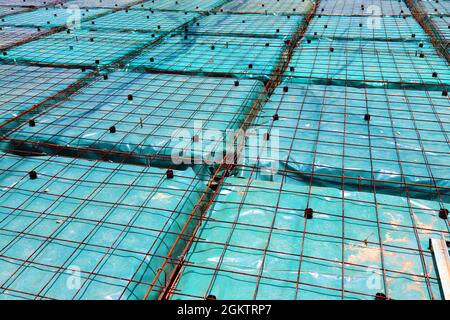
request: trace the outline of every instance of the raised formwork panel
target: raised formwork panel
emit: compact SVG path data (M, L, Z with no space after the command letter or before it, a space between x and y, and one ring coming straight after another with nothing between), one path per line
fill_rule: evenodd
M253 80L241 80L237 86L234 79L199 77L191 77L179 75L147 74L127 72L116 72L109 75L107 80L100 79L90 84L68 99L35 117L36 126L25 125L10 136L16 144L13 148L36 148L40 150L48 150L52 144L62 147L90 148L89 155L100 157L102 151L105 157L114 157L113 152L126 154L129 161L135 163L182 164L183 159L185 164L202 163L208 160L222 161L224 144L221 139L226 135L226 130L237 129L255 100L263 90L263 83ZM212 151L216 156L209 155Z
M267 79L272 75L284 48L284 43L281 39L265 38L251 38L220 36L205 36L180 35L164 39L159 45L145 49L138 57L130 62L130 67L145 69L152 71L173 72L184 72L190 74L199 74L231 76L242 78L256 78Z
M450 41L450 16L448 17L445 16L441 17L434 16L430 19L434 24L436 27L438 32L439 32L443 39L447 40L445 41Z
M27 41L34 39L44 34L49 31L48 29L34 28L10 27L0 27L0 50L6 49L10 47L21 43Z
M227 14L217 13L206 17L199 21L198 20L198 25L190 26L189 31L196 34L209 35L253 36L283 38L290 38L302 24L303 20L303 16L267 16L256 14Z
M438 216L442 205L436 195L426 200L380 194L375 192L356 192L351 190L312 186L299 186L286 183L275 183L232 178L225 178L186 256L176 284L171 292L171 299L202 299L213 296L220 300L235 299L245 300L256 299L311 300L320 299L373 299L385 296L394 299L442 299L439 281L428 245L430 237L442 234L449 236L448 222Z
M73 20L75 16L73 12L69 10L61 8L42 8L40 9L4 17L1 19L0 26L13 26L36 27L55 27L68 25L72 25L77 22ZM110 11L106 9L80 9L79 15L81 26L85 23L88 23L84 21L90 19Z
M62 5L65 7L70 7L91 8L111 8L116 9L128 7L128 6L136 4L140 0L75 0L71 1L67 1Z
M1 219L0 226L0 299L108 299L142 299L161 264L191 213L193 207L201 196L204 184L192 169L181 171L172 171L174 177L170 178L163 169L135 166L58 157L36 157L24 158L3 153L0 157L0 215ZM181 238L180 246L173 251L173 259L170 264L166 264L165 272L170 272L184 242ZM156 281L158 288L164 285L163 278ZM155 292L148 299L156 299L159 293ZM186 227L187 235L193 227Z
M387 41L391 40L412 41L422 41L429 40L428 36L412 16L403 17L399 16L393 17L383 17L371 18L360 16L318 16L316 15L309 25L305 34L306 37L310 38L314 37L321 38L346 39L356 39L379 40Z
M16 47L10 50L0 57L0 60L5 60L11 62L23 62L47 65L68 66L87 66L91 67L110 64L122 58L133 51L141 48L160 37L158 34L108 32L80 30L77 29L69 31L62 31Z
M16 6L21 7L19 6L26 7L40 7L52 4L60 4L65 1L63 0L0 0L0 6Z
M294 51L290 64L290 68L285 75L293 77L294 81L303 83L334 84L364 87L386 87L393 88L408 87L441 90L450 84L450 69L444 58L440 57L430 42L393 42L356 40L304 39Z
M24 11L31 10L31 8L24 7L10 6L3 6L1 7L0 8L0 17L1 17L12 14L19 13Z
M316 11L316 15L337 15L360 16L401 16L406 15L411 16L411 13L404 1L386 0L321 0Z
M165 0L150 0L136 5L131 8L135 9L158 10L181 11L209 11L217 7L226 1L224 0L185 0L181 1Z
M170 31L198 17L198 14L192 13L169 12L134 10L123 10L96 19L89 22L91 29L110 31L110 30L117 31L138 31L145 32L158 31L162 32L166 31Z
M416 5L420 7L423 11L425 13L429 15L445 15L450 16L450 2L447 0L436 1L434 0L415 0Z
M15 117L38 104L42 103L47 99L70 86L83 77L83 73L77 69L47 68L34 67L30 66L6 65L0 65L0 126L6 121Z
M312 9L314 5L314 1L308 0L287 0L279 1L257 0L234 0L227 3L219 9L223 12L236 13L249 13L272 14L284 14L288 15L303 14L308 14Z
M252 146L244 159L246 165L240 170L247 176L249 171L262 172L258 179L275 180L290 178L309 181L312 177L316 181L330 181L340 185L344 179L346 184L352 184L359 187L376 185L393 188L402 188L406 184L412 189L443 188L442 192L449 194L450 183L448 179L448 173L450 166L450 150L447 129L450 119L448 91L420 91L367 88L363 89L341 86L301 85L284 81L276 90L257 116L254 127L261 136L268 132L270 139L266 144L271 149L265 154ZM278 176L266 175L271 172L281 174ZM246 170L253 167L257 170Z

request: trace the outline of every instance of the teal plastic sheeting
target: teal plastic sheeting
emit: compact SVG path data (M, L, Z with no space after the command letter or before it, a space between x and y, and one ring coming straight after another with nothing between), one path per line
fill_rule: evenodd
M404 17L399 16L393 17L378 17L370 18L362 16L315 16L309 25L306 32L306 38L317 37L339 39L355 39L382 40L421 41L429 40L428 36L412 16Z
M197 34L208 35L221 35L244 36L255 36L283 38L290 38L299 28L303 21L303 16L268 16L257 14L219 14L210 15L199 21L198 25L195 25L189 28L189 31Z
M177 71L200 75L205 74L214 74L247 78L258 78L267 80L272 74L284 48L284 43L281 39L259 38L251 38L220 36L184 36L180 35L164 39L162 43L146 49L137 58L130 62L130 68L144 68L153 71Z
M324 15L349 15L356 16L360 15L364 16L368 15L381 16L390 16L411 15L411 13L404 1L386 0L321 0L317 9L316 13Z
M141 4L138 4L131 8L154 10L159 10L182 11L209 11L217 7L221 4L225 2L225 0L185 0L181 1L165 0L151 0L153 1L148 1Z
M198 14L192 13L170 12L135 10L129 10L123 11L124 10L98 18L90 22L90 29L124 31L170 31L182 25L198 16Z
M372 193L358 192L320 187L301 187L295 185L230 178L226 178L211 208L207 213L194 243L190 248L171 299L201 299L213 294L219 300L234 299L374 299L376 292L383 292L389 297L395 299L442 299L432 256L428 248L429 237L449 236L448 222L438 217L439 201L421 200ZM312 219L305 219L304 212L307 207L313 210Z
M414 0L415 5L420 8L423 12L429 15L449 15L450 17L450 5L448 1L448 0L435 1L435 0L430 1L428 0Z
M89 66L106 65L114 62L132 52L157 39L159 35L154 33L150 34L136 33L100 32L81 30L72 30L69 34L65 31L59 32L19 46L8 51L6 55L0 58L10 62L28 62L52 65L58 65Z
M164 258L168 253L199 197L198 188L203 185L192 170L175 171L172 179L166 178L166 170L144 167L55 157L51 158L45 157L22 158L17 156L2 154L0 160L0 253L0 299L142 299ZM37 179L30 179L29 171L36 171ZM180 253L181 247L175 247L174 258ZM171 272L172 264L168 264L164 272ZM148 299L156 299L158 294L153 292ZM163 285L163 279L158 279L156 287Z
M119 8L123 8L134 4L140 0L74 0L72 1L66 1L63 5L63 6L68 7L75 7L77 6L81 8L112 8L116 9Z
M6 7L0 7L0 17L7 15L13 14L29 10L31 9L24 7L8 6L4 6Z
M14 6L33 7L40 7L45 5L62 3L61 2L64 0L0 0L0 5L3 6Z
M197 77L191 77L179 75L147 74L127 72L116 72L108 75L108 80L100 79L93 82L65 101L35 117L36 127L25 125L10 136L14 139L34 141L76 147L87 147L95 149L131 153L128 161L143 163L168 163L181 164L182 160L191 165L193 159L201 163L207 160L222 160L223 156L224 143L219 140L225 137L226 130L237 129L246 116L247 112L263 89L263 83L252 80L242 80L237 87L232 79ZM26 143L21 147L26 148L30 145ZM114 127L115 132L111 132L110 127ZM37 147L45 150L46 146Z
M303 1L293 0L272 1L258 0L234 0L223 5L220 10L224 12L243 13L253 13L276 14L287 14L291 15L300 14L306 14L310 12L313 7L314 1L308 0Z
M0 65L0 125L5 121L17 116L22 112L42 102L48 98L63 90L81 78L83 74L80 70L74 69L50 68L44 68L27 66L7 65Z
M450 16L443 16L441 17L433 16L431 20L434 25L436 26L437 30L441 37L442 38L448 41L450 41Z
M38 37L49 30L43 29L28 28L14 27L0 27L0 50L2 50L25 41L27 41Z
M72 26L74 19L79 16L75 14L70 10L59 8L42 8L40 9L4 17L1 19L0 26L13 26L36 27L53 27L64 26L68 24ZM109 12L107 9L80 9L79 15L81 26L84 21L94 18L99 15Z
M438 54L429 42L394 42L354 40L304 39L295 50L290 64L295 70L288 69L285 75L294 77L295 81L304 83L333 84L367 87L385 87L394 88L407 87L432 90L442 90L442 85L450 85L450 69L446 61Z
M441 91L418 91L368 88L364 89L336 86L302 85L286 82L279 86L266 104L262 108L255 121L254 129L258 129L260 137L267 131L273 139L277 139L278 145L272 145L272 140L266 144L270 148L268 153L262 153L255 148L249 150L245 160L247 164L287 171L295 177L308 179L314 173L314 180L332 181L341 184L344 176L346 184L371 185L374 178L377 186L388 185L399 188L404 187L403 183L411 184L410 188L420 188L422 184L430 186L450 187L448 176L450 157L450 148L446 126L450 119L448 96L443 96ZM278 179L270 176L265 171L266 179ZM370 121L365 120L366 114L370 115ZM274 115L278 115L278 120L274 120Z

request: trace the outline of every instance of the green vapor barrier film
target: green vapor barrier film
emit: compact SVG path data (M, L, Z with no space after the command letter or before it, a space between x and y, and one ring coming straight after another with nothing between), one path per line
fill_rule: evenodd
M391 40L412 41L427 41L429 38L413 17L383 17L345 16L316 16L309 25L306 34L306 38L319 37L317 38L350 39L384 40L387 41Z
M221 7L220 11L226 12L239 13L252 13L275 14L295 15L296 14L305 14L309 13L312 9L313 5L313 1L307 0L303 1L295 0L269 1L261 0L235 0L228 3Z
M0 27L0 50L5 49L9 47L17 44L24 41L30 40L43 34L49 30L43 29L30 28L14 27Z
M432 15L449 15L450 17L450 4L447 0L437 1L419 0L415 0L415 5L421 9L425 14Z
M4 7L0 7L0 17L7 15L13 14L29 10L31 9L24 7L6 6Z
M67 88L81 78L83 74L80 70L74 69L52 68L44 68L28 66L6 65L0 65L0 125L6 121L17 116L22 112L42 102L48 98Z
M198 24L189 28L189 31L196 34L209 35L222 35L245 36L251 36L274 37L285 39L292 36L303 22L303 16L268 16L256 14L221 14L217 14L208 16L198 22Z
M77 22L73 19L79 18L79 21L83 26L84 20L98 16L98 15L107 13L110 10L102 9L80 9L79 14L67 9L59 8L41 8L41 9L4 17L1 19L0 26L13 26L36 27L54 27L63 26L69 23L70 24Z
M135 68L148 69L152 71L176 71L199 75L212 74L245 78L256 78L267 81L272 74L281 56L285 44L281 39L232 37L224 36L187 36L180 35L164 39L164 41L156 46L146 49L135 59L130 62L130 67Z
M204 187L191 169L184 171L174 171L173 179L167 179L165 170L134 166L57 157L40 157L24 158L3 153L0 158L0 284L0 299L142 299L162 262L169 251L197 201ZM184 239L174 251L174 258L181 251ZM38 176L32 180L28 174L33 170ZM164 271L171 272L172 264L168 264ZM164 284L161 279L156 284L157 288ZM158 294L154 293L148 298L156 299Z
M376 0L321 0L316 11L316 15L331 15L366 16L405 16L403 15L411 16L411 13L406 4L402 1Z
M404 183L411 184L450 188L448 177L448 165L450 161L450 149L446 127L450 120L449 97L443 95L443 91L417 91L370 88L363 89L337 86L304 85L286 82L279 86L257 116L254 127L260 138L266 133L270 133L270 139L265 144L261 141L248 148L242 161L246 165L256 165L264 168L261 179L276 179L278 176L266 175L272 171L285 170L295 179L309 181L311 174L314 174L314 180L342 183L342 177L346 178L346 184L372 185L372 179L377 180L377 186L388 185L404 187ZM260 146L268 146L267 152ZM369 122L366 118L366 114L370 115ZM274 120L275 114L279 118ZM243 176L247 174L244 169Z
M81 30L72 30L70 33L63 31L56 33L16 47L10 50L3 56L0 59L11 62L24 62L44 64L48 65L75 66L86 66L107 65L159 38L158 34L129 33L109 32L100 32Z
M185 0L181 1L165 0L155 0L153 1L147 1L143 3L135 5L131 8L136 9L159 10L181 11L207 11L211 10L225 2L225 0Z
M331 188L302 186L231 178L226 178L213 205L205 217L195 241L189 250L171 299L201 299L213 294L218 300L233 299L373 299L377 292L384 292L393 299L442 299L432 255L428 248L429 237L449 236L448 221L438 218L439 202L413 199L372 193L352 192ZM313 208L313 216L310 220L304 217L305 208Z
M166 12L135 10L129 10L127 11L121 11L98 18L90 22L90 28L95 29L109 31L109 30L124 31L170 31L198 16L198 14L192 13Z
M71 1L67 1L61 5L68 8L72 7L89 8L113 8L115 9L127 7L136 3L139 0L75 0Z
M304 39L295 50L290 65L294 70L288 69L285 74L287 77L292 76L295 81L302 83L333 84L367 87L412 88L434 90L441 90L446 86L450 85L450 69L447 63L435 50L429 42L393 42L354 40Z
M36 125L33 127L26 124L9 136L14 140L28 140L14 144L13 149L33 148L34 142L50 143L68 147L87 147L102 150L110 150L132 154L128 160L134 163L166 165L176 158L183 157L189 165L192 159L222 161L224 146L218 139L223 137L228 129L237 129L256 99L263 90L263 83L253 80L241 80L237 86L234 79L199 77L191 77L179 75L147 74L128 72L116 72L108 75L108 80L98 79L90 84L68 99L35 117ZM47 145L39 145L34 147L46 151ZM176 164L181 164L182 159L178 159ZM111 126L115 129L112 133Z

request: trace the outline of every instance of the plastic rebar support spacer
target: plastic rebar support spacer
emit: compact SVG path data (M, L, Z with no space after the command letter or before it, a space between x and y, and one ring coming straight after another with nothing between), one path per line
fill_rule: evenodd
M29 174L29 178L32 180L37 179L37 175L36 171L32 170L34 171L30 171Z
M380 292L377 292L375 295L375 300L381 301L382 300L387 300L387 298L385 294Z
M448 216L449 210L445 208L441 208L439 211L439 217L442 219L448 219Z
M307 219L312 219L313 217L313 209L311 208L305 208L304 213L304 217Z

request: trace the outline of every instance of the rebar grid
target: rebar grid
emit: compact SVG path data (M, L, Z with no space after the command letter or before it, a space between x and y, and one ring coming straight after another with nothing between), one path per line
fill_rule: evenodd
M253 0L234 0L230 2L223 5L220 9L221 12L234 13L246 14L251 13L255 13L269 15L308 15L314 7L314 1L308 0L293 0L275 1Z
M336 16L340 15L345 16L398 16L411 15L411 12L403 1L388 0L390 1L381 0L322 0L317 10L317 15L327 15Z
M449 235L448 218L443 218L448 207L448 87L450 80L448 65L434 50L425 34L412 19L404 3L395 1L372 1L381 5L383 14L381 30L362 32L359 1L351 1L341 12L324 0L306 12L290 1L153 1L138 3L128 11L129 2L103 2L103 6L120 10L87 23L87 29L61 32L12 48L2 58L2 62L72 67L73 76L45 76L42 85L19 76L17 83L0 85L10 93L13 102L28 96L30 104L10 107L11 115L0 127L9 134L2 137L2 149L12 153L0 155L1 192L0 219L0 255L5 267L0 275L0 292L15 298L48 299L112 298L117 299L203 299L213 294L219 299L374 299L384 293L391 299L441 299L441 292L428 242L432 236ZM205 159L205 152L194 148L199 143L217 145L217 141L202 136L205 129L225 130L240 128L264 133L261 145L269 145L276 136L281 142L277 161L258 153L248 155L249 147L235 136L236 149L219 152L213 167ZM76 272L82 286L63 291ZM176 140L171 134L185 129L191 134ZM83 73L81 82L75 79L83 66L97 70ZM186 165L173 164L174 149L178 160L188 161ZM13 85L30 93L12 92ZM33 72L47 72L48 68L33 68ZM194 122L204 123L196 133ZM115 22L116 32L106 31ZM45 96L38 90L52 88ZM423 26L414 9L414 18Z
M25 158L2 154L3 185L1 199L2 225L0 229L4 236L2 243L2 258L19 265L13 269L9 268L2 275L1 291L6 292L28 292L40 297L65 299L84 296L91 299L108 297L108 290L101 288L89 294L89 287L94 282L112 280L111 286L120 286L113 279L121 279L120 294L111 289L115 299L125 298L125 291L128 298L141 296L146 287L147 276L158 268L158 260L163 258L171 244L170 238L178 235L179 230L199 195L202 176L200 171L195 172L191 169L184 171L175 171L173 179L167 177L166 170L58 157ZM76 291L71 289L51 294L51 289L57 282L62 287L68 270L78 267L85 276ZM42 277L31 283L20 277L28 272L30 268L39 268L42 272ZM93 250L98 257L77 263L75 258ZM123 268L114 268L120 260L131 256L135 261L130 268L130 258ZM34 179L30 172L37 173ZM109 259L118 261L105 263ZM141 294L132 293L140 290Z
M320 16L316 16L308 28L306 35L309 38L328 38L346 40L364 39L368 40L393 41L428 41L427 35L413 17L409 16L380 17L354 16Z
M179 14L178 12L160 11L128 10L122 10L90 21L90 29L95 30L112 31L110 30L120 31L157 32L168 32L179 26L188 22L199 15L195 13L185 12L185 14Z
M213 130L224 133L228 130L237 129L254 101L262 92L263 86L260 82L253 80L241 80L238 85L231 79L148 74L124 72L116 72L108 75L106 79L99 77L71 97L34 117L33 127L26 123L16 129L12 130L7 138L17 149L48 150L51 144L56 145L55 149L74 147L80 150L88 147L91 155L97 149L97 158L101 158L101 151L115 151L129 154L129 161L148 165L149 160L169 162L177 155L188 165L192 163L204 163L206 158L219 162L223 160L224 147L217 138L208 136L208 131Z

